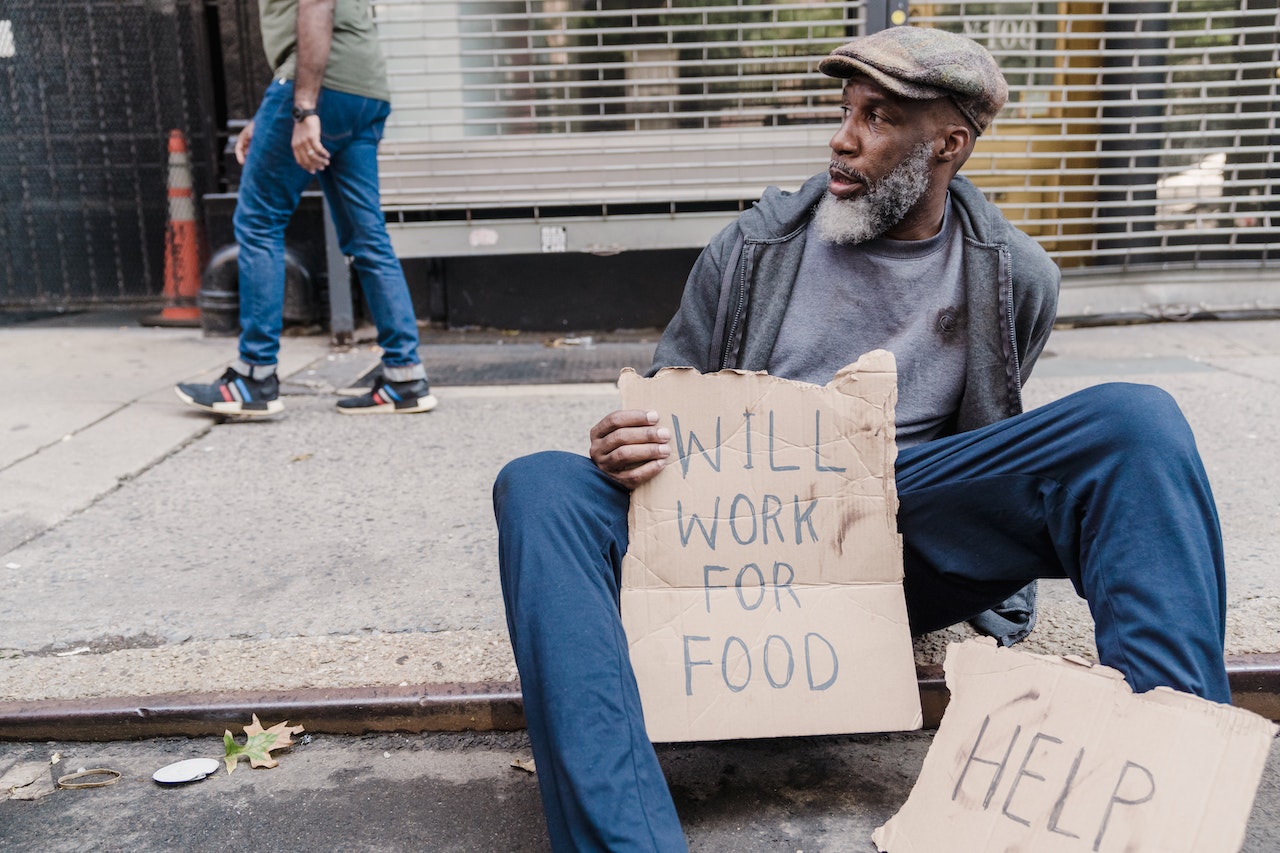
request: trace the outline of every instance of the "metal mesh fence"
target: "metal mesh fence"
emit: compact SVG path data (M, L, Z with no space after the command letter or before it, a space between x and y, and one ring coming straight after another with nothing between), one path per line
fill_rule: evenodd
M541 218L557 209L610 211L626 205L668 203L673 215L689 204L756 199L768 183L791 189L821 168L837 113L838 85L816 73L817 60L863 28L875 0L830 3L788 0L383 0L377 18L390 68L396 109L381 156L385 206L395 211L431 210L441 221L460 210L470 219L522 208ZM990 47L1011 80L1011 101L964 169L1020 227L1033 234L1067 270L1204 269L1224 263L1273 268L1280 263L1280 8L1277 0L1161 0L1157 2L960 2L911 3L910 23L967 33Z
M1157 2L1051 3L1006 1L925 3L911 6L913 23L965 33L986 43L1011 79L1011 101L965 170L1001 204L1014 222L1040 239L1063 268L1101 266L1127 268L1196 267L1222 261L1280 263L1280 75L1280 5L1274 0L1161 0Z
M545 225L548 217L575 215L599 224L594 244L662 247L695 245L706 230L681 225L727 215L771 184L792 188L821 167L837 112L838 85L816 73L816 62L831 48L864 29L878 0L382 0L373 6L391 77L395 110L381 152L382 196L403 255L440 255L443 228L488 218ZM1076 3L954 0L910 5L910 23L965 32L988 45L1010 77L1012 99L965 169L1018 225L1036 237L1068 272L1236 269L1275 270L1280 254L1280 0L1177 0ZM174 127L187 132L198 193L221 188L215 157L229 124L252 114L264 75L253 0L9 0L0 6L0 308L154 300L162 290L167 134ZM612 221L627 239L610 232L610 215L626 208L641 219Z
M754 199L769 183L795 184L819 169L831 118L838 114L839 87L815 72L817 60L863 27L864 1L756 0L387 0L375 8L391 79L394 109L381 155L384 205L393 209L467 209L596 205L720 203Z
M167 219L167 139L170 129L183 129L192 152L198 188L210 176L212 115L206 104L208 62L203 39L203 7L190 0L7 0L0 13L0 307L59 308L96 304L152 301L162 292L164 235Z

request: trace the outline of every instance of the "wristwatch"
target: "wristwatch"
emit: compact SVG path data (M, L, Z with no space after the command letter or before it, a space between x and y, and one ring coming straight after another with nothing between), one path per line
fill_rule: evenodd
M318 115L318 110L314 108L309 108L305 109L294 106L292 110L292 117L295 122L303 122L307 117Z

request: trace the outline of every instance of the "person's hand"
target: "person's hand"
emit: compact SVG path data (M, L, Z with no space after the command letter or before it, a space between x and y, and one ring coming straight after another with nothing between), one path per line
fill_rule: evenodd
M633 489L656 476L668 462L670 434L669 430L657 427L658 412L638 410L621 410L607 415L590 430L590 458L601 471L626 488Z
M329 154L321 143L321 123L318 116L312 115L300 122L295 122L292 140L292 149L296 160L303 169L312 174L325 168L329 163Z
M237 161L242 167L245 163L254 131L254 124L251 120L239 133L236 141L234 150Z

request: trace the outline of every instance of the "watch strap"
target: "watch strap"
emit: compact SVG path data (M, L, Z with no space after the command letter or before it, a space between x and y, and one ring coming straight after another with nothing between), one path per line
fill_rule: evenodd
M295 106L292 111L292 117L295 122L303 122L307 117L318 115L318 110L314 108L300 108Z

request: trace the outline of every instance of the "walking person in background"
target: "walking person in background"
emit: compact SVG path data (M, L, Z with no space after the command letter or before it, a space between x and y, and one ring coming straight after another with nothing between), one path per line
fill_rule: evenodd
M338 411L347 414L414 413L431 411L437 404L418 354L419 339L416 318L404 274L391 245L380 204L377 150L390 109L389 83L368 0L259 0L262 39L273 76L253 121L239 134L234 153L244 167L234 220L238 254L240 317L239 358L212 384L179 384L175 390L184 402L218 415L267 416L282 411L277 370L285 292L285 229L309 183L317 177L331 209L341 250L353 259L383 350L381 376L367 394L338 400Z

